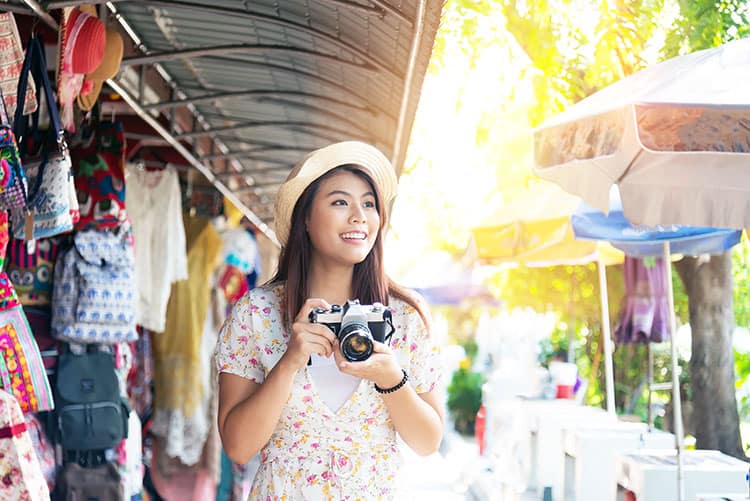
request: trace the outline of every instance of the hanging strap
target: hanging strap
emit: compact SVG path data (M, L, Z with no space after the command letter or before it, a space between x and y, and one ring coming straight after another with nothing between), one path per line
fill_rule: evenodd
M2 125L6 125L10 126L10 120L5 100L4 94L2 90L2 86L0 86L0 101L2 101L2 109L0 109L0 120L2 120Z
M30 40L19 79L17 94L17 102L25 102L29 76L33 75L36 85L38 99L43 95L47 105L50 119L50 126L55 132L58 145L62 145L63 139L63 131L55 99L47 72L44 50L44 45L40 35L35 35ZM23 153L29 153L24 151L26 142L25 137L27 125L26 120L23 120L23 106L17 106L13 124L15 134ZM33 129L37 129L38 125L39 106L32 116Z

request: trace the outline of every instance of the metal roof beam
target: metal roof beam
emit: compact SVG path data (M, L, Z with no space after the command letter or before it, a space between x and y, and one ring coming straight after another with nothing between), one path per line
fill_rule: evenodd
M146 65L159 62L193 58L234 53L242 53L250 55L259 55L264 56L275 53L286 53L298 55L305 57L314 57L323 59L369 71L377 71L377 68L366 61L359 62L340 58L334 55L303 48L279 45L253 44L242 43L190 49L178 50L154 53L146 55L124 58L121 66Z
M276 16L254 12L244 9L232 8L185 1L171 0L135 0L135 2L148 7L182 8L200 12L250 19L289 28L312 36L330 43L373 65L378 69L402 81L405 76L396 72L386 64L376 59L366 52L359 49L351 44L345 42L336 36L303 23L294 21Z
M337 129L330 129L339 132L351 133L352 130L360 132L363 136L370 137L370 130L361 124L335 114L323 112L319 110L315 110L316 113L320 113L328 116L332 120L322 127L332 128L331 127L330 123L335 121L348 129L335 128ZM203 116L210 120L232 121L242 123L253 123L255 122L252 117L246 117L230 116L219 113L204 113ZM300 122L292 122L286 121L283 123L298 123ZM269 122L276 122L275 119Z
M325 130L347 136L357 136L350 131L334 127L328 125L309 122L297 121L248 121L250 122L241 123L230 126L190 132L173 136L178 140L200 137L208 135L216 135L225 132L231 132L244 129L260 127L279 127L283 128L298 127L314 127L317 129ZM368 136L366 137L361 137L361 139L371 140L372 138Z
M69 7L77 7L83 5L98 5L108 3L116 3L124 0L83 0L85 1L77 0L69 0L67 1L56 1L48 2L44 4L47 11Z
M374 5L365 5L354 2L350 0L322 0L322 1L346 7L355 10L359 10L369 14L373 14L383 18L386 13L392 14L408 24L413 27L413 21L403 14L395 7L382 0L369 0Z
M300 151L307 152L317 149L314 147L279 145L269 145L245 150L241 150L231 151L224 153L213 154L201 156L199 159L205 161L226 158L252 158L257 153L271 151Z
M338 106L347 107L367 113L373 116L378 113L368 106L364 106L319 94L289 90L274 90L258 89L243 91L221 92L179 100L173 100L155 103L144 106L144 109L151 110L160 110L183 106L190 104L196 104L208 102L214 102L229 99L244 97L253 97L259 99L263 99L272 98L277 96L290 97L298 97L307 98L324 101Z
M242 171L233 173L226 173L216 174L221 179L232 177L252 176L252 175L283 171L286 170L290 170L294 165L288 164L286 165L281 165L270 167L266 167L251 169L246 169Z

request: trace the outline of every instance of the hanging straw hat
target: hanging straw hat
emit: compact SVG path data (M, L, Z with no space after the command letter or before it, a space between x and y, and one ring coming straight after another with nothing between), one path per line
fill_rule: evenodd
M106 40L106 31L104 25L97 17L95 7L90 5L63 9L62 25L59 32L57 77L59 106L61 110L61 119L64 127L69 130L74 130L72 106L74 101L80 92L83 84L84 74L92 72L101 64L104 56Z
M383 198L380 202L382 211L386 207L395 195L397 187L397 179L392 164L382 152L373 146L363 142L355 141L346 141L333 144L311 152L293 168L286 180L281 186L276 196L275 207L275 231L280 244L285 247L291 228L293 210L299 198L308 186L320 177L336 167L348 164L354 164L363 168L370 176L381 191Z
M95 104L101 92L103 85L106 80L114 77L119 70L123 58L124 48L123 38L117 29L109 27L106 31L106 42L103 59L100 65L92 72L87 74L84 79L81 92L78 97L77 101L79 108L85 111L89 111Z

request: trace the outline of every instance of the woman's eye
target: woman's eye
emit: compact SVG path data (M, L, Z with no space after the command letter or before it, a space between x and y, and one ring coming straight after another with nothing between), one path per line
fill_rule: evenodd
M367 208L375 208L376 206L374 202L372 201L368 201L364 203L364 207Z
M332 204L332 205L339 206L343 206L347 205L347 202L345 200L341 199L337 200L335 200Z

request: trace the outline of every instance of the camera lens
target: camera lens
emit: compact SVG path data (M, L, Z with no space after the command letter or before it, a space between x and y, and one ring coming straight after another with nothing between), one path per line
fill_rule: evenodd
M340 336L340 345L342 353L348 361L361 361L369 358L373 350L373 345L372 336L368 329L360 325L348 325L346 329L341 331Z

